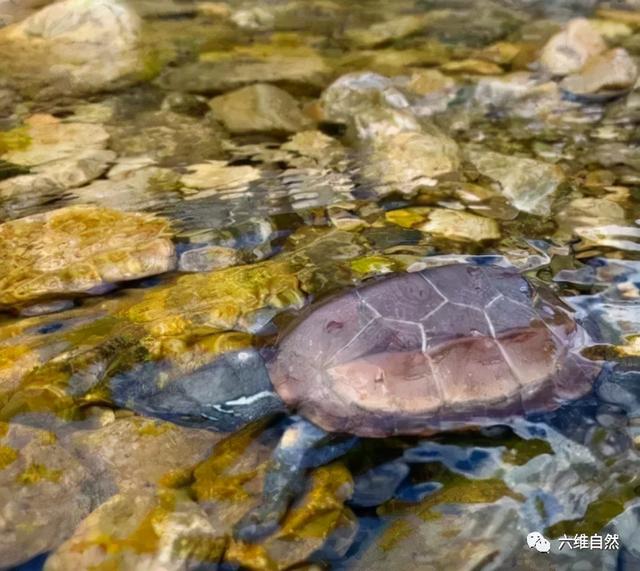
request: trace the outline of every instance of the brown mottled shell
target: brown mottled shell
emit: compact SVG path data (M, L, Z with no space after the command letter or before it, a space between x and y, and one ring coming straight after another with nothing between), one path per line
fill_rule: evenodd
M586 394L599 372L600 365L582 358L578 352L589 337L550 290L534 288L513 268L456 264L387 278L349 291L321 304L283 335L275 358L268 364L275 388L288 405L326 430L375 437L397 434L426 434L441 430L496 423L512 416L557 407L562 401Z

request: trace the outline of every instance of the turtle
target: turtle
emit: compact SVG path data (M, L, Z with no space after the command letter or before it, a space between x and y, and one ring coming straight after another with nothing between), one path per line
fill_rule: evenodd
M359 436L378 438L401 435L430 435L438 432L504 424L538 411L551 411L590 392L607 367L603 361L587 359L580 351L596 342L595 335L582 325L573 309L549 287L524 276L522 271L492 255L445 261L414 272L398 273L367 281L312 305L280 333L272 351L247 349L224 354L213 363L162 389L145 387L145 382L121 382L113 388L123 403L143 413L224 431L233 431L261 417L290 412L291 420L276 448L265 481L262 504L238 522L236 536L246 541L255 541L274 530L304 480L305 468L330 461L345 452Z

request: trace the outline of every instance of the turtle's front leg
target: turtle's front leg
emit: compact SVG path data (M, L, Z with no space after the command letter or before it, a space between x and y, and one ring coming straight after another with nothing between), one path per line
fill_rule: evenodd
M236 525L234 531L235 538L250 542L258 541L276 530L292 499L303 489L305 471L309 467L327 463L341 455L353 445L354 439L339 443L331 443L333 436L305 419L294 417L294 422L285 431L274 453L265 477L261 504L242 518Z

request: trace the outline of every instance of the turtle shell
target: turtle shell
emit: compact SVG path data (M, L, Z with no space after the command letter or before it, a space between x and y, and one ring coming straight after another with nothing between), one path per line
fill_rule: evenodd
M326 430L378 437L399 434L424 434L461 427L492 424L513 416L557 407L563 401L588 393L602 366L580 356L579 351L590 339L566 307L548 288L535 288L513 268L455 264L412 273L396 275L347 291L315 307L282 335L277 353L268 365L275 389L290 407Z

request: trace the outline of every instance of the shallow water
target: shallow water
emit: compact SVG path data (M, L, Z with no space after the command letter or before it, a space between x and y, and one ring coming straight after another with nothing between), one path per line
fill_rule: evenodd
M640 568L640 336L640 155L638 124L640 117L640 5L636 2L402 0L397 2L132 0L128 2L66 0L64 17L0 6L0 137L0 568L63 570L68 569L518 569L607 570ZM289 420L280 415L222 435L202 417L187 418L173 390L225 355L254 346L269 355L286 325L319 300L376 276L426 267L435 260L485 256L520 268L532 282L556 290L594 339L583 354L610 364L589 395L509 423L424 437L361 439L336 461L308 470L304 485L277 531L254 546L233 538L233 525L258 502L269 458ZM526 536L536 530L552 541L550 554L527 548ZM573 29L568 48L551 50L554 36ZM188 401L197 410L212 388ZM570 548L559 537L587 535Z

